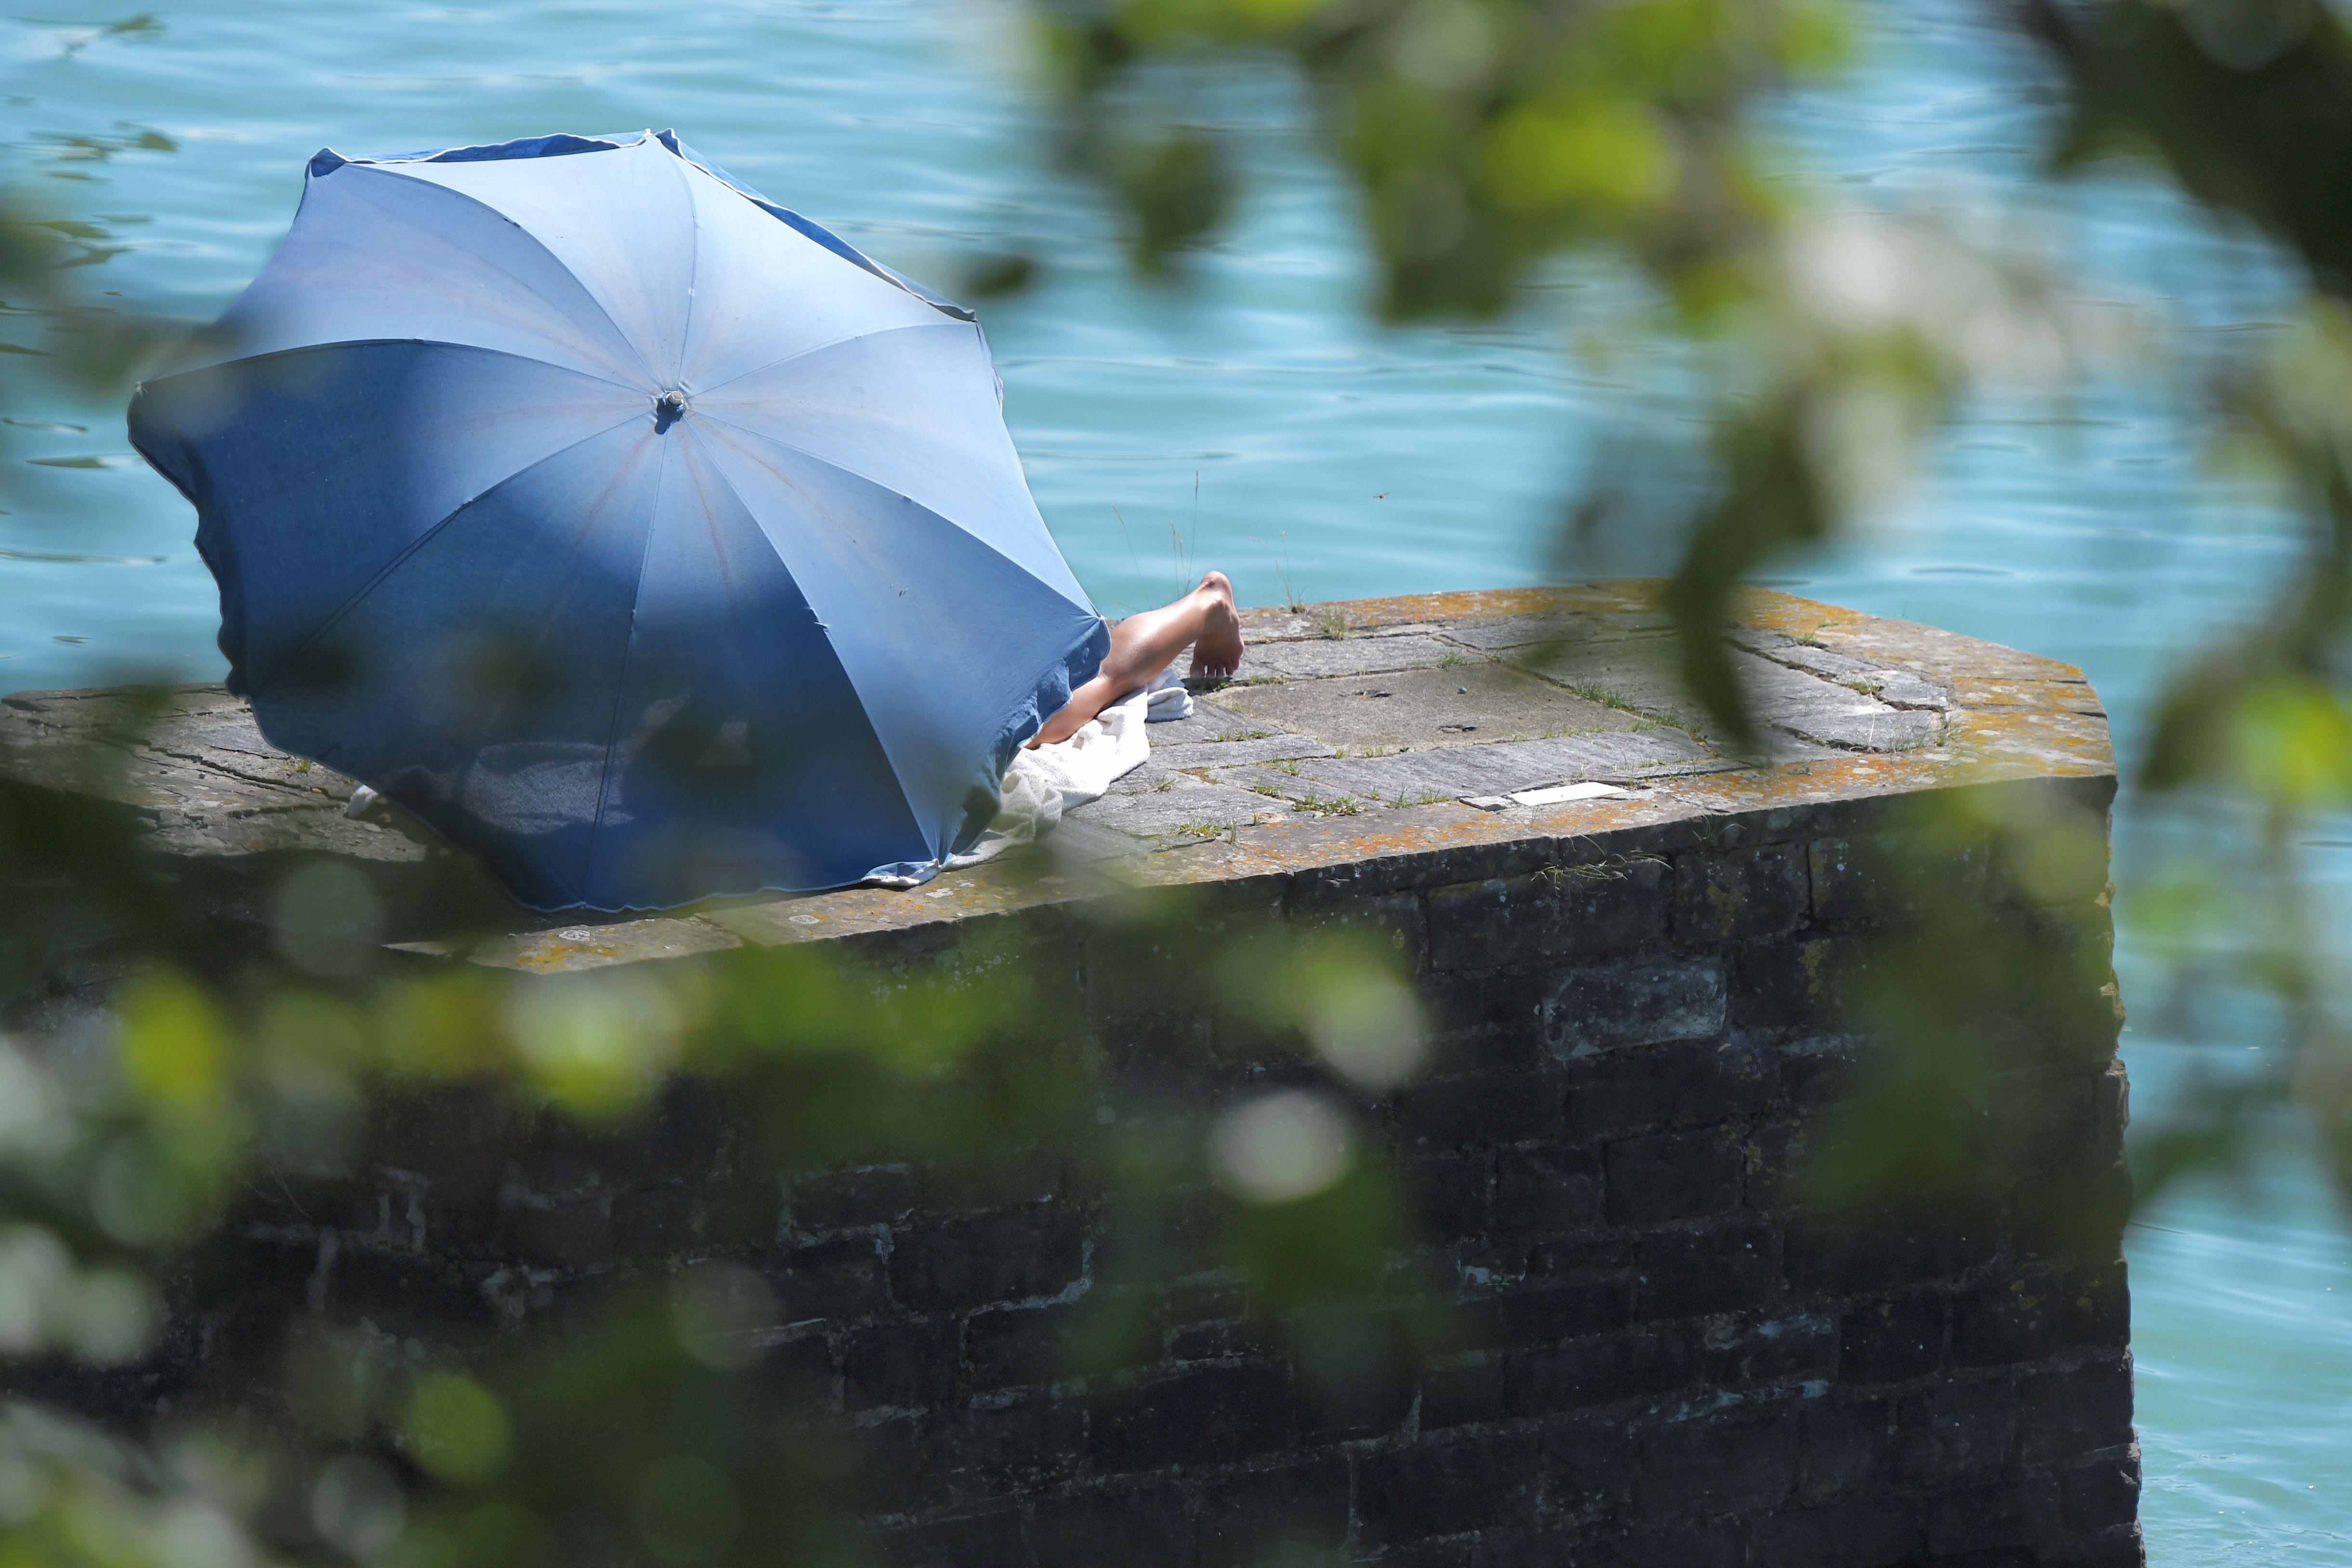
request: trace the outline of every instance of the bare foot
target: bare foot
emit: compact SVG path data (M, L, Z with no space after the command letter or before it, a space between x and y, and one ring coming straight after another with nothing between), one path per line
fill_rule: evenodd
M1244 647L1240 620L1233 600L1231 583L1221 572L1209 571L1194 593L1202 599L1203 625L1193 645L1190 671L1192 679L1228 680L1239 668Z

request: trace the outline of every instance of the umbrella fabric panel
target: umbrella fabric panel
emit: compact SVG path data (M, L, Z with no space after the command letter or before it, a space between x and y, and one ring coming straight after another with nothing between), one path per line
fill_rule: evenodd
M687 200L681 222L693 251L693 291L685 349L672 381L698 400L752 372L835 344L901 327L972 333L977 329L946 315L918 296L829 250L774 217L719 180L650 142L616 156L662 166ZM992 385L992 370L982 376L983 385ZM991 416L1002 428L1001 412Z
M652 424L643 398L575 372L481 349L401 342L340 344L277 354L152 381L139 391L129 418L134 446L198 508L197 544L222 589L222 645L234 690L257 689L379 573L458 509L522 469L586 437L625 423Z
M648 425L607 432L523 471L456 513L384 574L253 700L258 726L273 742L370 784L479 855L525 903L550 909L581 903L627 650L625 635L662 474L665 444L647 437Z
M781 444L713 419L681 426L709 450L822 621L937 857L975 837L999 805L1003 772L1016 747L1097 668L1109 645L1107 624L961 529L903 496Z
M1089 602L1045 529L992 391L992 370L979 327L929 312L931 321L919 327L866 334L791 357L697 395L696 414L758 433L899 494L950 521L1084 608Z
M656 143L645 142L605 153L540 159L410 163L369 169L371 174L432 185L462 195L499 214L540 244L601 309L630 347L639 383L656 390L678 384L688 315L696 301L701 248L689 181L703 177Z
M877 866L936 858L826 633L765 536L698 444L674 429L643 563L604 789L583 895L597 908L657 908L717 892L824 889L858 881Z
M495 209L464 193L368 164L348 163L308 180L292 230L256 280L175 370L325 342L400 339L472 345L538 359L645 391L648 380L640 356L603 306L540 239Z
M802 215L772 202L679 139L673 129L651 133L651 137L689 163L720 182L774 219L788 226L828 251L914 295L947 315L964 321L977 320L972 310L942 298L915 281L864 255L828 229Z

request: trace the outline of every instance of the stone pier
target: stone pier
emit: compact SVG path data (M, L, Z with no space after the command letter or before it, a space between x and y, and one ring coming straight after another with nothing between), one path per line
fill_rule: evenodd
M1678 689L1664 620L1636 584L1443 595L1249 611L1244 675L1154 733L1152 761L1036 847L919 889L740 900L647 918L538 917L512 908L421 832L344 816L349 784L270 748L218 688L179 688L156 710L117 692L17 693L0 706L0 789L70 796L120 817L222 925L271 942L271 889L299 866L355 869L381 902L369 935L412 962L564 973L813 942L892 964L953 966L971 941L1059 955L1107 1059L1106 1119L1139 1089L1213 1108L1299 1074L1158 992L1139 1015L1133 955L1087 910L1141 889L1189 889L1205 910L1375 931L1415 977L1435 1036L1426 1075L1351 1101L1416 1194L1422 1265L1443 1281L1465 1338L1381 1396L1334 1409L1213 1278L1192 1281L1161 1304L1157 1353L1112 1380L1072 1377L1055 1349L1089 1290L1110 1221L1087 1183L1061 1166L981 1193L905 1165L748 1175L766 1205L746 1221L723 1098L686 1087L643 1150L592 1158L525 1115L389 1121L341 1213L256 1214L233 1281L188 1309L228 1325L257 1291L415 1337L523 1331L574 1287L725 1257L773 1284L775 1375L856 1435L887 1559L963 1568L1257 1564L1279 1542L1377 1563L1694 1565L2139 1563L2128 1310L2119 1238L2129 1199L2104 847L2115 776L2103 709L2078 670L2019 651L1764 591L1748 598L1734 639L1762 738L1731 746ZM2065 994L2020 995L2033 1048L1994 1076L2013 1121L1983 1205L1945 1215L1826 1209L1800 1171L1881 1049L1848 1006L1881 937L1917 920L1923 898L2067 957ZM21 1021L105 984L108 933L64 923L44 989L9 1004ZM1982 833L1938 839L1928 880L1895 871L1932 801ZM2040 823L2074 849L2046 863L2010 867L2011 823Z

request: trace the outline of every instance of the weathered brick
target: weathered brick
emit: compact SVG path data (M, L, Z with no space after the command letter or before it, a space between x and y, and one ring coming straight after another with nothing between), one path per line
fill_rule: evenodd
M1784 1246L1784 1263L1790 1284L1801 1292L1843 1295L1897 1288L1959 1276L1992 1259L1999 1237L1994 1227L1955 1215L1905 1215L1889 1213L1874 1217L1801 1215L1789 1221Z
M696 1238L695 1205L691 1194L682 1187L660 1187L614 1194L611 1207L611 1232L617 1255L630 1259L649 1259L674 1256L691 1247Z
M1611 1135L1656 1127L1722 1122L1760 1113L1770 1105L1775 1093L1774 1063L1768 1047L1737 1037L1729 1041L1696 1040L1652 1046L1637 1050L1605 1052L1572 1060L1568 1067L1568 1113L1572 1131L1580 1136Z
M803 1178L793 1185L788 1209L790 1224L803 1234L820 1234L841 1229L901 1224L911 1215L919 1198L919 1182L911 1167L901 1164L824 1173Z
M913 1415L901 1415L849 1428L843 1433L842 1451L856 1484L856 1501L872 1513L897 1513L911 1509L924 1493L919 1420Z
M754 1373L763 1396L794 1412L826 1411L836 1405L835 1368L830 1346L822 1333L808 1333L769 1348L755 1364Z
M2061 1517L2056 1483L2046 1474L2031 1473L1941 1494L1929 1504L1927 1520L1928 1551L1941 1557L2010 1548L2027 1548L2056 1539Z
M1295 896L1287 912L1296 930L1345 933L1386 952L1409 974L1421 973L1431 963L1432 935L1430 920L1422 891L1416 889L1395 893L1333 896L1329 894Z
M1426 1154L1411 1162L1408 1181L1417 1203L1423 1236L1435 1238L1483 1234L1487 1230L1492 1157L1484 1153Z
M1813 935L1759 942L1737 949L1731 980L1729 1018L1738 1026L1766 1028L1844 1026L1848 997L1864 973L1870 949L1860 938Z
M1850 1497L1811 1507L1785 1509L1756 1522L1750 1568L1883 1568L1906 1561L1920 1549L1924 1532L1916 1504L1900 1498Z
M2130 1309L2126 1263L2120 1257L2104 1264L2090 1264L2070 1270L2062 1279L2056 1293L2066 1343L2079 1347L2120 1350L2128 1345L2130 1334Z
M1595 1227L1602 1222L1601 1160L1595 1151L1587 1147L1553 1145L1534 1148L1501 1150L1496 1157L1492 1226L1498 1236L1526 1236L1576 1231Z
M1346 1460L1335 1454L1255 1470L1233 1473L1202 1483L1198 1496L1198 1531L1202 1568L1252 1568L1279 1558L1282 1547L1318 1552L1336 1552L1349 1531L1349 1477Z
M2097 1450L2123 1446L2132 1441L2132 1363L2128 1353L2115 1357L2095 1356L2074 1369L2029 1375L2021 1381L2019 1390L2022 1456L2031 1463L2061 1463Z
M1539 1071L1465 1074L1423 1080L1400 1091L1395 1098L1395 1114L1400 1135L1409 1142L1428 1142L1453 1149L1473 1144L1505 1144L1557 1138L1561 1125L1563 1088L1556 1072Z
M1172 1374L1110 1388L1097 1400L1087 1447L1097 1466L1106 1473L1233 1463L1278 1449L1291 1440L1290 1391L1282 1371L1269 1363L1192 1365Z
M1636 1499L1644 1515L1660 1521L1688 1515L1776 1508L1792 1488L1796 1472L1797 1434L1794 1406L1777 1405L1738 1415L1714 1414L1675 1422L1645 1431L1638 1436Z
M1085 1455L1088 1425L1086 1410L1074 1401L1040 1394L997 1395L975 1400L950 1419L943 1442L950 1450L960 1492L969 1495L991 1496L1056 1483L1076 1473Z
M1781 1092L1790 1108L1803 1113L1833 1106L1851 1092L1857 1059L1854 1041L1850 1037L1812 1035L1798 1037L1780 1045L1777 1069Z
M1817 1496L1881 1489L1892 1483L1897 1449L1899 1405L1890 1398L1855 1401L1812 1401L1802 1409L1799 1439L1801 1490L1808 1495Z
M1690 1226L1654 1232L1641 1237L1637 1252L1639 1316L1651 1319L1749 1310L1766 1306L1781 1294L1776 1240L1770 1223L1756 1216L1740 1215Z
M924 1210L934 1219L1008 1207L1032 1207L1066 1196L1064 1159L1059 1149L1043 1146L1003 1150L983 1145L968 1152L963 1158L938 1163L927 1168L921 1182Z
M961 1323L953 1319L887 1322L852 1331L844 1337L842 1360L845 1405L852 1411L878 1406L917 1407L945 1404L957 1398Z
M1813 917L1831 922L1881 924L1902 920L1928 908L1973 901L1983 896L1989 845L1982 839L1934 839L1916 833L1817 839L1808 847Z
M1564 1548L1548 1544L1544 1553L1528 1559L1524 1568L1549 1568L1561 1562L1583 1568L1740 1568L1745 1561L1744 1531L1733 1521L1706 1524L1627 1529L1615 1525L1599 1525L1573 1537Z
M1537 1443L1532 1434L1508 1431L1442 1437L1398 1448L1361 1452L1357 1458L1356 1513L1359 1541L1375 1547L1532 1521L1537 1479Z
M967 1320L966 1353L975 1391L1047 1381L1064 1372L1064 1343L1076 1310L1067 1306L1003 1309L974 1313Z
M1014 1510L998 1510L955 1519L932 1521L875 1533L872 1540L877 1558L888 1568L1027 1568L1032 1560L1023 1535L1020 1512Z
M1460 1359L1424 1372L1421 1381L1419 1426L1423 1431L1433 1431L1449 1426L1497 1420L1504 1416L1504 1362L1499 1355L1482 1354Z
M2054 1352L2063 1342L2060 1281L2038 1270L1959 1290L1953 1299L1952 1347L1954 1363L1963 1368L2037 1362Z
M1076 1215L1055 1209L1034 1208L897 1236L890 1262L891 1288L901 1303L918 1311L940 1311L1056 1295L1079 1278L1084 1266L1082 1221Z
M1741 1144L1746 1163L1744 1201L1750 1209L1776 1210L1787 1207L1803 1194L1807 1149L1803 1128L1796 1122L1777 1122L1755 1129Z
M613 1260L614 1248L610 1217L604 1197L593 1195L542 1205L518 1205L509 1210L507 1224L523 1259L546 1268L574 1268L601 1265Z
M1948 1304L1945 1296L1930 1290L1856 1307L1845 1313L1842 1325L1841 1377L1847 1383L1894 1382L1923 1375L1942 1363L1947 1343Z
M2094 1536L2080 1538L2041 1549L2034 1559L2038 1568L2147 1568L2147 1560L2140 1525L2136 1522L2112 1527Z
M1167 1357L1174 1361L1221 1360L1235 1357L1279 1354L1286 1347L1280 1327L1265 1321L1247 1317L1176 1326L1167 1331L1164 1342Z
M1625 1328L1633 1317L1634 1284L1629 1273L1580 1273L1547 1278L1531 1272L1526 1280L1499 1288L1478 1302L1486 1342L1498 1346L1526 1346Z
M1719 1034L1726 1021L1726 977L1722 964L1713 960L1673 960L1638 959L1570 971L1559 976L1545 1004L1546 1028L1552 1049L1560 1054L1702 1038Z
M1601 872L1580 874L1573 868L1525 876L1432 889L1427 899L1432 963L1439 968L1482 969L1507 964L1538 964L1564 957L1604 956L1663 939L1666 929L1665 867L1654 861L1636 861Z
M816 1319L856 1319L887 1308L882 1260L875 1241L860 1237L808 1245L788 1251L766 1271L782 1301L782 1321L788 1322Z
M1293 1332L1302 1348L1292 1384L1295 1436L1303 1447L1385 1436L1397 1430L1409 1417L1417 1388L1413 1360L1401 1321L1381 1316L1350 1313L1294 1325Z
M1898 1416L1901 1437L1898 1458L1899 1474L1907 1484L1935 1484L1969 1478L2001 1468L2009 1458L2017 1427L2016 1388L2006 1377L1947 1383L1902 1402Z
M1431 1013L1433 1068L1438 1072L1534 1067L1548 1055L1542 1012L1553 983L1547 971L1512 966L1499 969L1471 972L1435 971L1423 979L1419 989Z
M2066 1531L2074 1536L2098 1536L2114 1528L2135 1522L2141 1488L2141 1451L2137 1442L2102 1451L2066 1468L2060 1476Z
M1171 1484L1082 1492L1038 1502L1031 1533L1040 1568L1088 1568L1106 1563L1133 1564L1135 1568L1192 1568L1191 1513L1183 1492Z
M1699 1362L1696 1339L1689 1332L1675 1328L1663 1328L1591 1337L1542 1349L1516 1352L1509 1356L1507 1396L1514 1415L1541 1415L1565 1412L1639 1395L1665 1393L1686 1384L1696 1374Z
M2011 1222L2016 1248L2028 1256L2066 1264L2105 1263L2118 1255L2123 1228L2129 1216L2133 1189L2129 1166L2121 1159L2097 1155L2080 1163L2059 1167L2020 1184L2011 1200Z
M1802 846L1781 844L1723 852L1693 851L1675 858L1673 900L1673 932L1676 942L1694 945L1741 941L1776 935L1793 930L1806 917L1810 895L1806 857Z
M1634 1451L1622 1422L1606 1417L1570 1415L1546 1420L1538 1430L1544 1508L1549 1512L1568 1517L1617 1513L1630 1492L1635 1479Z
M1604 1152L1606 1212L1612 1225L1634 1226L1719 1214L1739 1205L1746 1165L1745 1152L1730 1130L1717 1128L1626 1139L1609 1144Z
M1708 1330L1703 1343L1705 1376L1709 1383L1730 1386L1798 1379L1826 1379L1836 1374L1840 1352L1840 1327L1834 1319L1820 1312L1722 1323Z

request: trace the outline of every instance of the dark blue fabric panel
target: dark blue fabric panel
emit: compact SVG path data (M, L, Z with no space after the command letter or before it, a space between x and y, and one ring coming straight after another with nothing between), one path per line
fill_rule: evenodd
M221 649L229 661L232 690L266 685L278 667L370 580L446 516L518 471L577 441L627 420L651 421L651 404L606 382L519 357L464 347L404 342L340 344L249 360L150 382L138 392L129 416L133 445L197 507L197 546L222 589Z
M831 643L768 540L696 442L674 429L635 609L626 670L586 889L587 901L602 909L664 907L714 893L817 889L856 883L878 865L925 856L926 846L897 779Z
M646 421L590 439L524 471L457 512L402 560L254 698L257 720L270 741L371 784L479 855L526 904L563 908L584 901L589 853L626 659L627 629L669 444Z
M1072 602L955 524L895 492L760 435L694 414L679 426L708 444L714 459L772 545L824 625L936 855L968 840L996 809L1003 765L1076 682L1091 676L1108 643L1102 617Z

